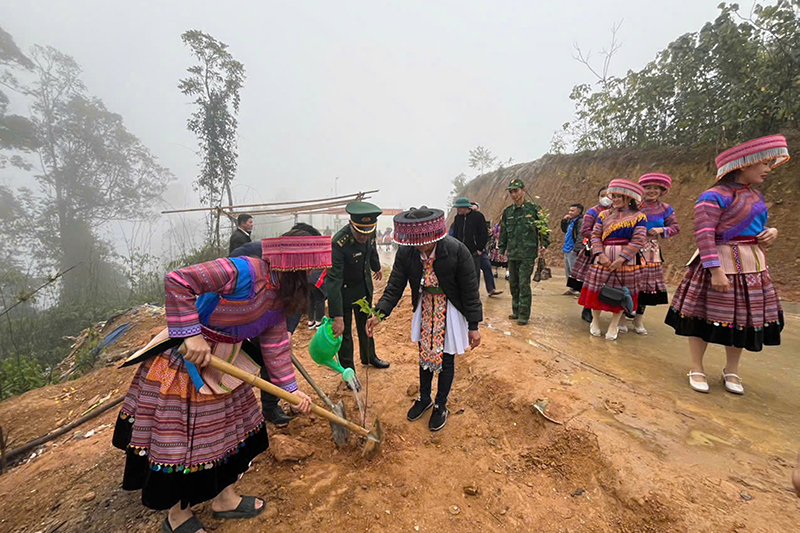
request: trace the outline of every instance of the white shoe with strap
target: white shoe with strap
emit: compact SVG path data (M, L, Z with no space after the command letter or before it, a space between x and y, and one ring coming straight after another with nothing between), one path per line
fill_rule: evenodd
M705 378L707 376L703 373L690 371L687 375L689 378L689 384L692 389L698 392L705 393L710 392L710 388L708 382L695 381L691 378L694 376L699 376Z
M731 393L739 395L744 395L744 390L741 378L736 374L730 373L726 373L723 368L722 376L723 382L726 390ZM738 383L736 382L728 381L729 376L737 379Z

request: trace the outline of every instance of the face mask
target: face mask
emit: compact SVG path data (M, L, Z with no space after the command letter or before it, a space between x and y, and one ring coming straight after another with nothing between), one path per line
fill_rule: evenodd
M600 199L599 204L604 207L608 207L612 205L612 201L611 199L607 197L602 197L604 198Z

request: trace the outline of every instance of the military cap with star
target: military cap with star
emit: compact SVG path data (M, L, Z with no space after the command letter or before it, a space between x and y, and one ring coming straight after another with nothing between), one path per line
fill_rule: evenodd
M507 190L520 189L524 189L525 185L523 181L519 179L513 179L509 184L507 187Z
M382 214L382 210L374 204L366 202L351 202L346 205L345 210L350 216L351 223L358 232L366 234L372 233L375 229L378 221L378 217Z

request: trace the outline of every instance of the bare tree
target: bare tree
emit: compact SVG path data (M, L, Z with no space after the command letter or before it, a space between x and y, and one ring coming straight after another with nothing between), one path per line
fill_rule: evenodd
M601 54L604 58L600 71L596 70L590 62L591 58L591 49L585 55L577 43L572 44L575 50L573 58L577 61L585 65L590 71L599 81L605 90L608 85L611 60L618 50L622 47L622 43L617 41L617 34L622 24L623 20L621 20L613 25L611 31L612 35L609 47L601 49Z

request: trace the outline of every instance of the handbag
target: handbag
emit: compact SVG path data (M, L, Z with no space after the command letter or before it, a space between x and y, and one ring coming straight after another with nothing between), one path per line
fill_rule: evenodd
M626 306L632 308L633 305L630 290L626 287L619 288L608 285L608 281L612 275L616 276L617 280L622 284L621 280L616 272L611 272L600 291L598 299L603 303L615 307L620 306L625 308Z

